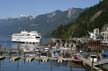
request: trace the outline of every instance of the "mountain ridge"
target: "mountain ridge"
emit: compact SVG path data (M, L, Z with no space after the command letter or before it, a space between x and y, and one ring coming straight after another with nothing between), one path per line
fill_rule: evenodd
M35 17L29 16L24 16L13 18L0 19L0 34L3 35L7 35L5 36L10 35L13 33L18 32L25 29L25 30L29 31L34 30L40 31L39 32L43 34L41 35L44 35L51 32L51 31L55 29L60 25L62 24L63 25L67 24L68 22L73 21L78 17L81 12L83 12L83 9L77 8L71 8L73 9L69 14L69 10L63 11L60 10L56 10L52 12L46 14L42 14ZM74 11L76 12L73 12Z
M65 26L61 26L56 30L51 33L51 36L61 38L78 37L82 37L87 35L88 33L86 32L90 31L94 30L92 29L99 28L101 30L104 25L108 24L108 19L107 21L108 15L108 0L103 0L101 1L97 4L91 7L84 10L76 20L75 22L70 23L70 24Z

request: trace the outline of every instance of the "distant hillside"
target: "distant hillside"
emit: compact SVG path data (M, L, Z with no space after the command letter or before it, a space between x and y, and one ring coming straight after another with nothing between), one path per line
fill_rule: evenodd
M44 35L50 32L55 29L60 25L63 24L61 25L65 25L67 24L71 21L75 21L75 20L80 14L83 10L84 9L76 8L72 8L70 9L69 9L65 11L63 11L57 10L50 13L46 14L39 15L34 18L31 16L26 16L15 18L0 19L0 35L5 35L7 36L12 34L10 33L20 32L18 31L25 30L29 31L31 30L35 30L39 31L42 35Z
M88 8L83 12L82 12L78 18L74 23L70 23L69 25L64 26L60 25L62 26L58 27L58 29L52 32L51 36L56 37L62 37L66 38L71 37L81 37L87 35L87 32L90 31L91 31L95 28L103 29L101 28L106 24L108 24L108 0L104 0L102 1L98 4L93 6L93 7Z

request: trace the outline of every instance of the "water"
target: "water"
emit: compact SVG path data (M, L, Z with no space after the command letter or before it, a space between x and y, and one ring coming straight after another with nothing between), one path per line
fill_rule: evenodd
M34 61L29 63L30 62L26 62L22 59L19 60L15 62L11 62L7 59L2 60L4 61L0 61L0 71L84 71L86 70L82 67L79 67L74 65L71 67L70 68L68 64L61 64L55 63L51 61L46 62L42 62L35 60ZM15 45L9 40L1 40L0 43L2 46L2 47L6 47L9 48Z
M66 65L61 65L63 64L58 65L52 64L51 66L51 62L45 62L47 63L36 61L34 61L30 63L29 62L25 62L22 60L21 60L14 62L10 62L10 61L6 59L0 62L0 71L69 71L69 67ZM85 71L83 68L74 67L73 66L72 71Z

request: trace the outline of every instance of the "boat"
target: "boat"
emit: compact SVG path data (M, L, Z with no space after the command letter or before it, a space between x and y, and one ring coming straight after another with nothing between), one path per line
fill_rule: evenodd
M103 57L106 58L108 57L108 50L104 50L102 54Z
M36 31L29 31L31 32L26 31L22 31L19 33L13 33L11 37L11 41L14 42L28 43L36 43L36 44L40 43L41 36L40 33L39 33Z
M72 58L72 62L76 64L82 64L83 62L83 60L79 59L79 55L73 55Z

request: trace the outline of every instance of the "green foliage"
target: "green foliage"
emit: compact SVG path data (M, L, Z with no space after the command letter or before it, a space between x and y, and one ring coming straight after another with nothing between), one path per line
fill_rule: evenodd
M88 31L91 31L95 28L99 28L100 29L106 24L108 24L108 4L107 0L103 0L105 1L98 3L100 4L95 5L92 7L88 8L82 13L81 13L79 17L74 23L70 23L68 26L61 28L57 27L59 28L55 31L54 31L56 34L52 34L56 36L57 33L58 34L59 33L59 35L62 35L66 38L69 38L70 36L75 37L81 37L86 35ZM61 31L59 30L63 31L62 30L64 31L61 33L57 31ZM63 30L64 28L66 29L64 30ZM60 37L62 36L58 36Z
M57 38L62 37L63 39L64 35L61 35L65 33L66 29L67 28L63 26L65 25L60 25L57 30L53 31L51 34L52 37L56 37ZM53 34L54 34L54 35L53 36Z

